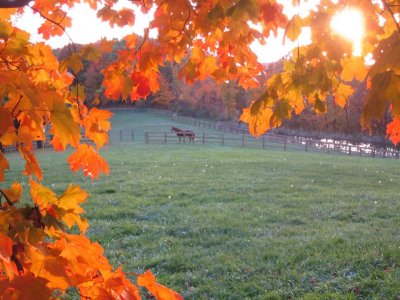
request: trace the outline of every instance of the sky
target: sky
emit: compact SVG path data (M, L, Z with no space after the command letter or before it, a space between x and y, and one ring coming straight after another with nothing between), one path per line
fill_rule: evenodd
M67 30L68 34L74 42L83 44L97 41L104 37L108 39L116 38L120 38L132 32L142 35L145 27L147 27L152 16L145 15L135 8L130 1L124 0L118 2L117 10L123 7L130 7L135 9L136 13L136 19L134 27L126 26L122 28L117 27L111 28L108 23L102 22L96 17L96 12L89 8L88 4L79 4L69 11L72 19L72 27ZM257 54L261 63L267 63L277 61L283 56L288 54L294 47L308 43L310 39L310 32L306 30L303 31L298 42L292 42L287 40L283 45L284 35L284 31L280 30L277 36L269 38L265 46L255 43L251 46L253 51ZM44 41L37 32L41 17L34 13L27 8L25 14L19 17L15 20L17 26L31 33L31 40L35 42L38 41ZM309 10L315 8L319 0L312 0L304 1L300 9L292 7L292 0L279 0L285 7L284 12L290 17L297 13L302 17L306 16ZM45 42L54 48L58 48L70 43L69 38L65 35L61 37L55 37ZM150 36L155 36L157 32L152 32Z

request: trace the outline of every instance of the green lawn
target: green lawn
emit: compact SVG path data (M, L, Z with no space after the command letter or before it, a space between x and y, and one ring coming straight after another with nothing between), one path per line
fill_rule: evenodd
M94 181L69 172L65 158L67 154L58 154L46 149L38 154L46 176L44 183L60 193L72 182L80 183L92 196L85 206L90 223L89 236L103 245L110 260L116 266L123 263L125 271L139 273L150 267L160 282L176 290L188 299L393 299L400 296L400 209L400 175L397 160L363 158L299 152L290 152L201 145L159 145L134 143L126 146L112 146L102 152L111 166L111 174ZM21 180L22 165L16 154L7 154L12 164L11 180ZM150 124L160 117L154 116L149 119ZM167 122L161 118L160 124Z

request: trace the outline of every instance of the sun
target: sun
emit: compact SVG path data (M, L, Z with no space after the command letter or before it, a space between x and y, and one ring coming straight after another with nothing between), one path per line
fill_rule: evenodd
M362 51L362 41L364 34L364 18L362 14L359 10L352 8L347 8L339 12L334 15L331 21L331 28L336 32L348 40L352 42L353 46L353 55L360 56Z

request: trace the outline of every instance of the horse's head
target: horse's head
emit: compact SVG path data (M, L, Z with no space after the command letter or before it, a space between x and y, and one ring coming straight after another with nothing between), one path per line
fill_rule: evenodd
M172 126L171 131L172 132L180 132L181 130L179 128Z

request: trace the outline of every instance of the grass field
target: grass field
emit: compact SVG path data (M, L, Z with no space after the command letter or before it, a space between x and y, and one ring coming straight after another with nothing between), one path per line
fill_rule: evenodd
M176 290L188 299L393 299L400 297L400 197L398 161L297 152L287 152L199 145L149 145L139 143L123 146L114 145L102 153L110 164L111 174L94 181L70 172L65 159L68 153L58 154L46 149L38 154L45 176L44 183L60 193L72 182L81 184L92 196L85 206L90 223L89 236L103 245L109 258L114 265L123 264L126 271L138 273L150 268L162 283ZM162 116L139 115L131 121L116 118L116 127L168 123ZM10 180L21 180L22 165L16 154L8 154L13 169L8 175Z

